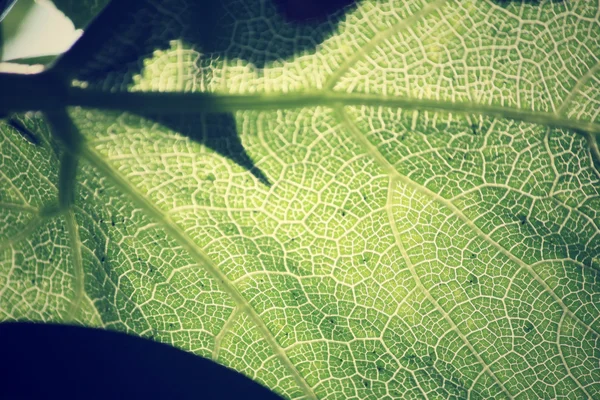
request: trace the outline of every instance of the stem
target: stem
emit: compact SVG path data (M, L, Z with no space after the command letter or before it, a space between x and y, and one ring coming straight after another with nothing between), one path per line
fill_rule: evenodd
M35 110L54 110L64 108L67 101L68 93L67 84L46 72L36 74L26 74L0 73L0 114L8 115L12 112L19 112Z
M48 121L52 128L53 133L64 145L66 149L61 156L60 161L59 184L59 209L64 210L68 210L75 201L75 196L76 178L79 155L84 139L68 115L65 108L63 110L48 112L46 115Z
M0 87L8 87L11 93L16 93L16 98L0 99L0 113L7 110L11 112L18 111L37 110L54 111L69 106L77 106L110 110L115 110L140 114L154 113L169 114L175 113L232 112L240 110L269 110L324 106L328 107L343 106L368 106L398 108L415 111L430 111L477 115L502 118L592 134L600 134L600 124L581 120L573 120L554 113L464 102L451 102L437 100L355 93L343 93L328 91L235 95L203 93L159 92L112 92L74 87L67 88L60 79L47 73L35 75L0 74Z
M60 162L59 185L59 204L60 208L65 210L70 208L75 199L75 192L78 157L68 151L66 151L62 154Z
M80 132L73 123L66 110L63 105L63 108L57 109L54 107L46 112L46 117L52 129L52 133L64 144L68 152L77 157L84 139Z

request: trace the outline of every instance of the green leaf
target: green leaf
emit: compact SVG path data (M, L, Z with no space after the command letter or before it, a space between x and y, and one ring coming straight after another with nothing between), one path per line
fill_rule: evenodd
M15 97L13 112L31 108L46 111L47 118L30 112L17 117L20 124L40 139L36 146L12 124L2 123L0 174L0 319L79 323L127 332L170 344L234 368L288 398L594 398L600 396L600 176L597 137L600 131L599 5L589 1L494 2L485 0L360 2L323 20L300 24L285 20L270 1L190 2L146 2L121 14L113 1L102 13L122 16L112 25L101 15L47 77L75 77L74 87L52 96L57 81L30 80L30 93Z

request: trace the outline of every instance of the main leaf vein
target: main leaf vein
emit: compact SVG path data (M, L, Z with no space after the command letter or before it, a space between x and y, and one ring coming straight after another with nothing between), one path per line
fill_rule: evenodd
M233 299L239 309L247 313L259 330L277 357L293 378L308 399L317 399L315 393L301 375L258 314L228 278L208 256L203 250L199 248L196 244L167 214L160 210L140 193L119 173L113 168L98 154L88 146L82 145L81 155L96 168L111 180L115 186L130 197L134 203L145 211L148 215L159 223L171 237L177 241L192 257L199 265L203 266L206 270L224 289Z

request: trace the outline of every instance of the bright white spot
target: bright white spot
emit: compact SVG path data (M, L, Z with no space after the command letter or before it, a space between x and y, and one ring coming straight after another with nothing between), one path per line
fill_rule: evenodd
M76 30L71 20L58 10L52 2L48 0L36 0L24 19L18 34L6 41L3 52L3 60L6 61L25 58L61 54L71 47L74 42L82 35L82 30Z

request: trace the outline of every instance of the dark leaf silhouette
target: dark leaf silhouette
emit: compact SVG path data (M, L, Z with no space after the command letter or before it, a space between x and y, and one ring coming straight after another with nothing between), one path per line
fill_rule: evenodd
M321 0L274 0L275 3L280 11L285 17L289 21L301 22L313 20L313 21L326 19L327 17L336 12L355 3L355 0L329 0L325 1Z
M244 148L237 131L234 118L231 114L221 113L223 114L197 115L144 115L177 132L213 150L222 156L226 157L247 170L264 185L272 186L267 176L261 169L257 167Z
M66 399L94 398L101 399L130 399L134 398L155 399L236 399L241 398L276 399L280 397L240 374L204 358L150 340L111 331L63 325L24 323L0 323L0 375L3 383L0 387L0 398L11 399L59 398Z
M277 0L265 3L269 17L264 30L256 30L253 24L235 24L240 15L261 15L261 2L257 0L202 1L174 0L160 2L160 8L156 3L144 0L112 1L91 24L81 39L55 64L55 70L103 87L110 86L126 86L140 69L140 60L157 50L169 48L171 41L177 39L207 55L206 59L224 56L247 60L260 69L273 60L283 60L307 51L313 51L333 30L344 14L343 9L352 5L356 0L315 1L301 2L289 0ZM263 184L270 185L266 174L258 168L245 151L237 133L233 117L220 116L221 126L213 125L209 131L203 133L197 123L199 116L195 115L162 116L158 115L145 115L203 144L248 170ZM256 47L259 43L265 46L260 49ZM166 8L173 12L165 13Z

